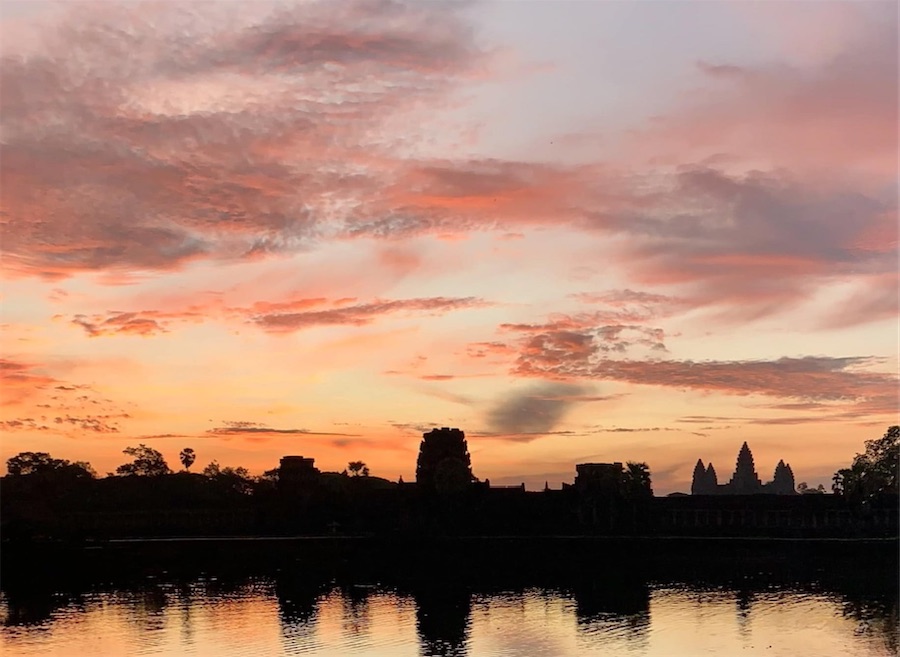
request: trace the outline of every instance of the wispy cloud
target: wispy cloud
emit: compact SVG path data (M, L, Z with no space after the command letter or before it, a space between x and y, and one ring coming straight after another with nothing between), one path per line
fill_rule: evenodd
M251 316L250 321L267 330L275 332L293 331L314 326L333 325L362 325L370 323L380 316L400 312L421 312L435 314L461 309L485 307L489 303L475 297L455 298L436 297L399 300L378 300L371 303L348 306L333 309L290 313L266 313Z
M325 298L297 299L277 302L259 301L248 307L226 307L218 303L205 307L191 306L181 310L144 310L129 312L114 311L106 314L88 315L76 315L69 321L83 329L89 337L132 335L150 336L168 332L174 324L200 322L214 320L222 321L235 320L247 322L267 331L278 333L292 332L319 326L361 326L370 324L385 316L406 313L437 315L452 311L488 307L491 303L475 297L457 298L434 297L393 300L377 300L367 303L351 303L356 299L338 299L331 302Z
M216 435L233 436L261 434L291 434L315 436L327 436L358 437L360 434L355 434L340 432L329 432L315 431L303 428L273 428L255 422L245 421L228 421L222 426L216 427L208 430L207 433Z

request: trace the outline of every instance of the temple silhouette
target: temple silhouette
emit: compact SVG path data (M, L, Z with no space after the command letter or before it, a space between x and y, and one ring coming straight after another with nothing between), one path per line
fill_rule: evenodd
M705 468L702 459L698 459L693 474L691 489L691 495L753 495L762 494L793 495L797 494L793 472L790 465L781 460L776 465L772 482L762 483L756 471L753 456L747 442L744 442L739 451L734 472L729 482L724 484L718 484L717 473L711 461Z
M102 540L116 538L172 536L375 536L416 540L422 537L583 536L880 537L897 535L899 496L885 493L858 504L852 496L795 494L792 467L779 460L772 482L761 482L748 443L742 445L729 483L719 484L713 464L697 463L690 495L674 493L662 498L653 494L649 465L639 462L575 463L573 482L539 491L526 490L525 485L496 486L475 476L464 431L446 426L423 433L418 452L415 481L391 480L371 475L360 460L343 472L321 471L312 457L295 455L282 456L279 466L257 478L225 471L210 475L185 471L167 474L95 477L72 475L71 468L57 468L29 474L10 474L0 478L0 532L3 542L42 540Z

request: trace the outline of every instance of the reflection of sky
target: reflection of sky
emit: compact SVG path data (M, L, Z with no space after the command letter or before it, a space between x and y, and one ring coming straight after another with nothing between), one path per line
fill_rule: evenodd
M13 224L5 231L2 281L2 459L28 449L92 463L100 473L115 469L125 446L150 441L171 460L189 443L202 464L214 460L260 473L288 452L314 456L322 469L340 471L349 460L364 459L377 476L413 478L415 434L394 425L458 425L469 433L478 476L536 487L572 479L577 459L649 461L657 494L686 489L698 456L726 474L742 441L749 440L763 481L780 458L790 463L798 481L830 486L831 475L896 415L896 11L887 3L504 2L420 6L385 19L367 3L347 3L338 21L328 4L302 3L265 27L260 22L279 6L262 3L192 5L190 11L132 3L73 11L64 3L12 2L0 9L0 38L4 55L3 206ZM544 436L484 436L491 412L511 392L562 378L607 399L571 402ZM619 342L615 357L638 362L626 377L612 377L597 332L612 324L661 333L667 352ZM309 322L274 331L262 307L288 304L319 298ZM210 434L229 421L295 433ZM625 291L657 300L627 308L596 298ZM315 70L291 70L290 53L325 57ZM365 110L348 121L332 115L363 98ZM89 386L89 398L76 402L56 387ZM722 376L697 376L697 363L721 364ZM575 350L571 333L594 336L591 350ZM813 371L797 373L790 360L817 357ZM295 432L358 434L355 443ZM658 360L678 365L661 380L652 375ZM346 233L345 219L355 228L381 226L373 235ZM265 34L265 48L247 41L247 34ZM712 420L695 426L684 419L701 414ZM215 51L183 54L198 43ZM107 430L85 430L97 419Z
M799 654L873 656L887 654L880 628L890 628L890 619L870 618L862 621L841 615L841 602L823 595L772 591L754 594L749 605L742 609L738 594L727 591L705 591L665 588L651 592L649 615L621 615L611 612L577 620L575 601L569 596L532 589L525 592L473 596L469 617L460 621L468 626L467 655L548 656L628 654L655 656L726 654L789 656ZM357 654L393 656L419 654L415 599L373 589L353 600L336 590L321 597L310 617L279 616L279 602L265 584L224 591L195 586L189 591L164 588L148 595L129 593L87 595L82 604L65 605L40 626L8 626L2 630L2 654L13 656L32 654L64 655L189 654L201 655L300 654L316 655Z

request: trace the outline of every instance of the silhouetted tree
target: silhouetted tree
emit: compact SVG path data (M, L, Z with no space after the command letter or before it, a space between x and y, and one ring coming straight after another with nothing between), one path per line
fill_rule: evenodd
M89 462L79 461L73 463L67 460L52 458L49 453L39 452L22 452L7 460L7 468L10 475L15 476L21 476L33 474L63 474L77 478L95 478L97 474Z
M348 463L348 471L354 476L369 476L369 469L364 462L360 461L354 461Z
M195 453L193 449L188 447L182 450L179 455L179 458L185 470L189 471L191 467L195 461L196 457Z
M220 476L231 476L238 477L246 479L250 479L249 471L245 468L240 466L234 467L227 466L221 469Z
M236 467L227 466L220 469L219 473L215 477L217 481L226 485L226 487L242 494L250 494L253 489L253 480L246 468L240 466Z
M52 458L49 453L41 452L22 452L7 460L7 467L9 474L15 476L31 474L44 471L51 471L60 468L69 463L68 461Z
M797 491L802 494L806 493L809 488L807 482L800 482L796 487Z
M623 474L624 480L624 489L626 496L637 499L641 498L653 497L650 472L648 464L643 462L634 462L628 461Z
M897 494L900 490L898 486L898 469L900 458L900 426L895 425L888 428L882 438L865 442L865 453L857 454L849 468L839 470L834 474L832 490L836 493L857 501L865 500L882 493Z
M280 468L274 468L269 470L264 471L262 475L258 478L262 481L277 483L279 479L280 475Z
M140 443L138 447L128 447L122 452L127 455L133 457L133 461L117 467L116 473L120 475L155 476L170 474L171 472L162 454L158 451Z
M221 467L217 460L213 460L202 471L203 476L210 478L218 485L231 489L243 494L250 494L253 489L253 485L254 481L249 472L246 468L240 466L236 467ZM264 481L276 481L270 479L273 473L277 474L277 468L265 473L260 479Z
M99 475L97 472L89 462L83 461L76 461L71 463L70 467L76 470L80 470L81 471L91 478L95 478Z

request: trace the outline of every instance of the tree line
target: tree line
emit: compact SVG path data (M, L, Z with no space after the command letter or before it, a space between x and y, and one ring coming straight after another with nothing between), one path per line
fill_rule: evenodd
M6 463L9 476L50 475L63 480L96 479L100 476L88 461L71 461L52 457L49 453L26 451L9 458ZM144 444L126 447L122 452L132 459L117 467L115 472L107 473L107 477L157 477L175 474L161 452ZM268 470L254 478L246 467L221 466L217 460L213 460L202 469L199 474L209 479L232 480L237 488L249 494L252 484L263 482L277 482L279 468ZM344 476L370 477L370 470L364 461L350 461L347 466L340 474ZM179 458L184 473L189 473L196 460L196 453L193 448L187 447L180 451Z
M864 441L865 450L855 456L850 465L835 472L832 481L832 493L852 499L863 501L885 493L900 494L900 479L897 474L900 463L900 425L889 426L881 438ZM48 452L20 452L7 460L8 476L53 475L57 478L70 480L99 478L96 470L86 461L70 461L52 457ZM155 477L174 474L161 452L144 444L126 447L122 452L132 459L117 467L114 473L107 473L107 477ZM254 483L277 482L279 469L275 468L264 472L260 477L253 477L245 467L222 466L214 459L199 473L210 479L232 482L234 489L250 494ZM629 462L626 472L627 478L634 490L649 490L650 476L648 465ZM370 477L370 470L364 461L350 461L341 476ZM179 460L185 473L189 473L197 458L195 450L187 446L179 452Z

